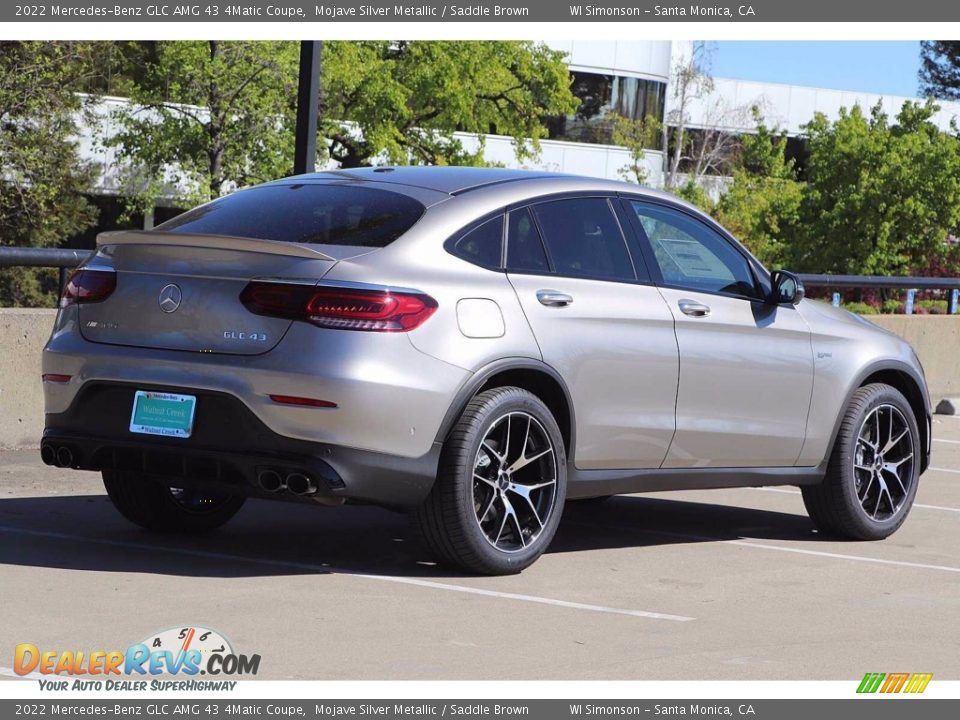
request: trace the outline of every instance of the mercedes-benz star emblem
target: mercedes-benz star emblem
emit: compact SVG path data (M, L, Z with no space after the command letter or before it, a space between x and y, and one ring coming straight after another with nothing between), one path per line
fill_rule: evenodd
M160 292L158 300L160 308L164 313L173 313L178 309L181 303L182 295L181 289L175 284L168 284Z

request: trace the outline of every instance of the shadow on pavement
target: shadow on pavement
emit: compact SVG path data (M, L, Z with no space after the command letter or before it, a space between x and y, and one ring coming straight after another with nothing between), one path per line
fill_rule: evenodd
M226 527L208 535L188 537L150 533L130 525L118 515L104 495L14 498L0 499L0 564L93 571L149 573L193 577L247 577L334 573L359 573L440 579L458 576L430 562L406 516L372 507L315 508L252 499ZM807 517L765 510L624 495L599 504L568 503L562 524L549 553L566 553L604 549L708 542L742 538L808 541L817 538Z

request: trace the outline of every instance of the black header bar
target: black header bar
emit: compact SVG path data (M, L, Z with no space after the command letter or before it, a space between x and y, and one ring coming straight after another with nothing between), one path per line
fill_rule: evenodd
M235 2L224 0L205 0L201 2L145 2L141 0L63 0L59 2L3 2L0 6L0 23L23 22L333 22L426 22L447 23L470 22L777 22L943 22L960 21L960 3L937 0L801 0L743 0L715 3L623 2L582 2L578 0L503 0L496 2L476 0L455 3L433 2L385 2L374 0L242 0Z

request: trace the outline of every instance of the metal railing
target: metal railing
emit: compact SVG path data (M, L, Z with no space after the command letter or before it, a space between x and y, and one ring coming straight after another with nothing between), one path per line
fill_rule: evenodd
M0 268L9 267L50 267L59 269L59 285L61 292L66 283L67 270L78 266L88 259L94 251L79 249L9 247L0 246Z
M960 297L960 278L948 277L902 277L817 274L801 274L800 278L807 288L844 289L864 289L869 288L907 290L905 309L908 314L912 314L916 292L920 290L951 290L948 302L949 314L957 314ZM5 247L0 245L0 267L50 267L59 269L61 291L65 283L67 270L78 266L91 256L93 251L76 249ZM839 306L841 296L839 292L833 292L833 305Z
M903 277L815 274L801 274L800 278L806 287L812 287L832 289L894 289L907 291L904 306L905 314L913 314L916 297L918 290L949 290L948 303L948 313L952 315L958 313L958 301L960 301L960 278L950 277ZM832 295L832 305L840 307L841 293L836 291Z

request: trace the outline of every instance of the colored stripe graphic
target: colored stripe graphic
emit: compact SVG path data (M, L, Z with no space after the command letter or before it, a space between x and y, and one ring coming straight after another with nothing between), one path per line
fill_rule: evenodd
M885 681L880 689L880 693L899 693L909 677L909 673L890 673L887 676Z
M866 673L857 690L857 693L875 693L879 688L881 683L885 677L885 673Z
M923 693L933 676L933 673L914 673L911 677L904 692L907 693Z
M922 694L933 677L933 673L866 673L857 689L856 693L869 694L878 692L888 694L905 693Z

